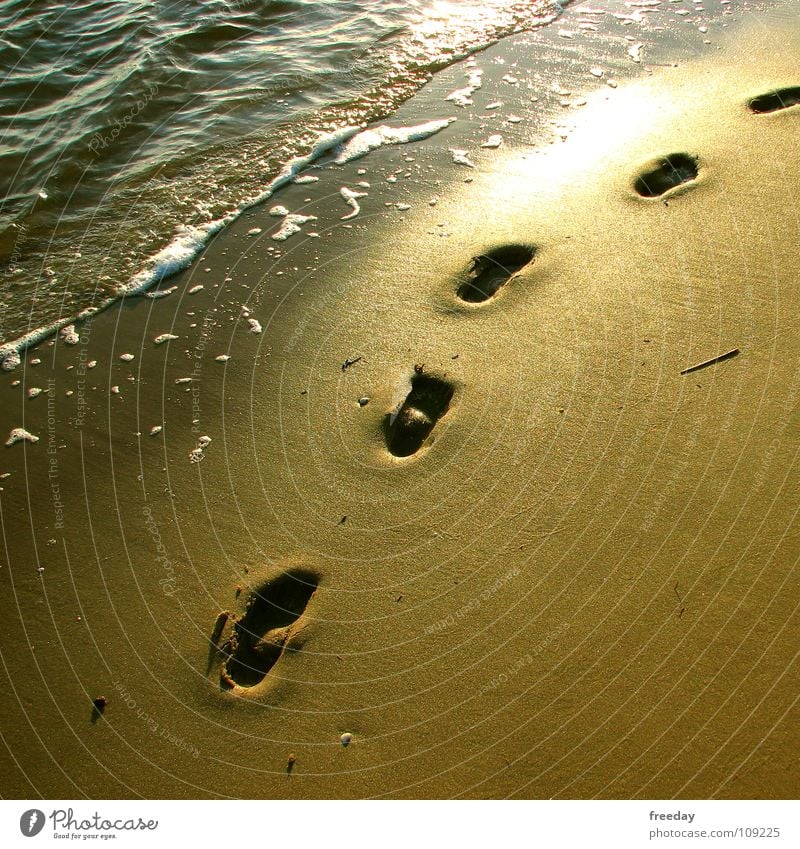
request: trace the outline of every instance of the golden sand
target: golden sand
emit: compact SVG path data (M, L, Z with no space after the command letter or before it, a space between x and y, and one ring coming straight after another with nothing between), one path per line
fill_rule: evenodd
M139 302L94 320L90 344L110 353L118 327L123 340L91 378L102 387L120 384L128 402L99 404L59 458L58 478L69 493L64 544L47 545L52 523L26 531L27 493L8 486L3 499L4 534L14 542L5 581L4 656L10 676L8 724L25 743L24 770L7 763L14 793L62 796L450 797L781 797L797 795L797 637L800 236L797 172L800 108L756 114L747 106L752 97L798 83L799 37L754 25L717 55L589 96L565 142L527 152L498 150L493 167L463 172L474 179L441 192L436 207L415 203L401 226L372 221L368 240L343 236L336 259L263 295L256 309L263 334L231 333L225 306L215 328L201 324L215 294L198 293L197 340L141 349L132 365L117 360L134 333L147 340L166 331L161 304ZM50 458L43 404L24 421L42 440L25 446L23 476L46 481ZM206 282L248 246L244 221L208 248ZM229 275L255 283L271 271L269 256L252 252ZM203 357L196 395L174 381L192 373L200 339ZM665 157L687 180L660 194ZM488 299L462 299L472 280L497 290ZM490 279L488 258L500 256L515 273ZM108 698L102 721L88 722L92 698ZM30 506L52 519L45 487ZM685 369L736 349L739 354L683 375ZM34 546L44 574L22 565ZM203 434L202 463L188 460Z

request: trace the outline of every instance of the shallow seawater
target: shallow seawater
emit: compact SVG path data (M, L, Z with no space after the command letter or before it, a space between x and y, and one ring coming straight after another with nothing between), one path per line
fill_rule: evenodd
M320 133L385 117L437 70L497 38L553 20L561 6L552 0L474 2L470 0L255 0L153 3L139 0L114 5L96 0L48 3L10 0L0 7L0 341L8 342L41 325L73 314L124 285L184 226L200 226L223 216L262 190L288 160L309 150Z

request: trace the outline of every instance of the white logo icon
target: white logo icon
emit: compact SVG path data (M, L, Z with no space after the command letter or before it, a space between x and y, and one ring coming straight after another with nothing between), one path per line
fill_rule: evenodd
M20 829L23 835L30 837L36 836L43 829L45 822L45 815L41 810L35 809L31 809L22 814L20 821Z

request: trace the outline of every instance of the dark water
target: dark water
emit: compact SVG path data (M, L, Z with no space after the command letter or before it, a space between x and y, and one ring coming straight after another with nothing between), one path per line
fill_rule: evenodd
M123 286L185 225L201 225L225 215L246 199L257 195L287 160L308 150L321 132L386 116L436 71L479 46L551 19L560 7L551 0L452 0L269 0L144 2L140 0L53 2L6 0L0 7L0 338L5 343L40 325L69 316Z

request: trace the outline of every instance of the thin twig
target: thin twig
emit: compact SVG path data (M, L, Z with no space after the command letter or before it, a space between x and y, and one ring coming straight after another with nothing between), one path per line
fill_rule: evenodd
M734 349L705 361L689 367L681 371L680 374L684 375L704 368L717 363L737 356L740 352L738 348L734 348Z

